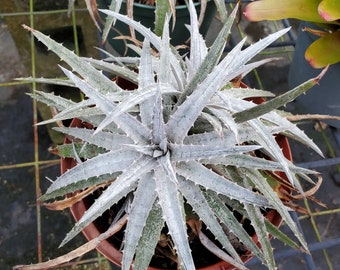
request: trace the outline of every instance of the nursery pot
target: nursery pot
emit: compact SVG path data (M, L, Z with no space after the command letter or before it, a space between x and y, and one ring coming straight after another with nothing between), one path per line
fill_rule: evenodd
M110 261L116 265L121 266L122 254L119 250L121 241L123 239L124 231L124 227L122 230L112 237L103 241L98 245L97 250ZM83 233L87 240L90 240L97 237L106 230L109 226L112 215L108 212L116 210L106 211L103 215L83 229L82 233ZM74 204L70 209L75 220L78 221L83 216L85 212L93 203L96 198L95 195L91 194L82 200ZM223 261L213 255L212 256L212 263L209 265L198 265L197 269L204 270L230 270L235 268L228 263ZM292 157L290 147L287 138L279 134L276 139L281 148L284 155L287 159L292 160ZM275 226L280 226L282 219L276 210L269 210L264 216ZM76 165L77 163L73 158L61 158L61 172L62 174ZM70 125L71 127L86 128L91 129L92 126L78 119L73 119ZM247 250L240 258L245 262L251 260L254 256ZM202 246L196 249L202 253L197 257L208 257L210 252ZM259 242L255 233L252 231L251 236L254 242L259 246L260 246ZM259 98L254 98L253 101L257 103L263 102L263 99ZM164 269L149 266L148 270ZM65 138L64 144L71 143L68 138ZM126 80L119 79L116 83L120 84ZM281 177L286 178L284 173L278 172ZM195 252L193 249L193 257L196 265L195 255L194 257ZM129 85L128 88L133 90L133 86ZM153 260L150 265L154 265Z
M174 30L170 29L171 44L175 46L178 45L183 45L189 39L190 35L186 25L190 25L190 17L187 5L176 5L176 24ZM107 41L112 48L120 55L125 56L132 56L136 54L130 49L126 45L130 43L125 40L114 39L119 36L130 36L129 26L119 20L118 19L108 35ZM133 5L133 16L135 21L139 22L146 27L154 31L155 11L155 6L135 3ZM206 7L204 19L200 28L200 33L205 36L209 28L211 22L216 12L216 8L213 0L209 0ZM105 9L107 10L112 0L97 0L98 8ZM123 1L119 13L126 14L126 1ZM197 12L199 14L201 7L200 1L194 4ZM143 41L142 37L136 30L136 40ZM101 15L103 20L105 21L105 16ZM170 27L172 27L172 22L170 22Z
M337 63L330 66L328 70L319 83L309 90L305 95L301 95L296 99L296 103L299 109L304 113L322 114L338 116L340 115L340 63ZM288 78L289 87L293 88L309 79L313 78L320 74L321 70L311 67L306 60L304 55L306 50L312 42L314 42L318 37L306 31L300 30L306 27L321 30L320 28L309 22L302 22L299 28L299 31L292 62L290 68ZM340 128L340 121L332 120L327 120L326 123L335 127Z

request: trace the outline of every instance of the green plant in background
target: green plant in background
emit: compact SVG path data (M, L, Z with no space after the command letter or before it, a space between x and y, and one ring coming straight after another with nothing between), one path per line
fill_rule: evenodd
M305 30L321 37L318 39L309 46L305 53L306 60L315 68L321 68L340 61L340 19L340 2L335 0L284 0L280 1L270 0L261 0L250 3L246 6L244 14L250 21L273 20L277 20L287 18L293 18L314 23L318 26L324 29L324 31L309 29L305 29Z
M236 86L231 82L270 60L248 62L267 46L290 29L283 29L242 50L244 40L222 59L222 54L236 14L236 8L230 16L209 50L199 32L197 16L192 1L189 1L191 43L189 56L180 56L169 43L169 17L165 18L164 30L161 38L134 20L110 10L103 10L109 17L123 21L145 36L142 49L134 47L141 57L111 57L106 61L82 58L38 31L25 27L38 39L70 66L71 70L61 67L68 79L58 83L71 85L80 89L86 97L82 102L76 102L48 93L36 91L32 97L60 111L54 118L41 124L77 118L92 125L95 129L83 129L71 127L59 127L55 129L73 139L73 143L59 148L60 154L77 160L77 165L56 179L40 199L44 201L54 200L79 190L96 189L98 185L105 184L106 188L68 234L61 245L65 245L88 225L121 200L126 198L122 213L115 216L115 224L126 224L123 245L122 269L129 269L132 262L135 269L147 269L165 224L173 242L180 266L186 269L196 269L190 249L186 223L196 233L209 250L223 260L240 269L247 269L226 232L230 232L271 270L276 268L269 234L296 248L308 251L307 245L289 213L289 202L281 200L281 194L274 191L275 179L268 176L278 171L284 172L287 178L286 185L304 195L299 179L314 183L310 176L320 177L317 172L295 166L285 158L275 138L279 133L303 143L321 155L319 148L294 124L287 120L286 115L277 109L306 91L319 81L319 76L280 96L258 105L247 99L251 97L274 97L270 92ZM299 244L289 238L264 218L263 213L271 209L276 210L294 234ZM104 75L102 70L120 76L139 86L136 90L126 91ZM249 219L258 237L261 249L257 246L239 221L234 216L235 211ZM77 250L72 255L31 266L16 266L15 269L43 269L80 255ZM207 226L223 248L219 247L200 230L201 221ZM111 227L95 241L111 236ZM91 248L95 248L98 243L91 243Z

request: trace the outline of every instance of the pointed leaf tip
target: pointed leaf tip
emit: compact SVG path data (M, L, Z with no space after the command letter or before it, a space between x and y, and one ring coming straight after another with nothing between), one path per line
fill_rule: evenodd
M327 65L320 73L317 77L314 78L315 83L318 84L319 82L326 73L328 71L329 65Z
M32 32L34 29L30 27L25 24L22 24L22 26L24 29Z

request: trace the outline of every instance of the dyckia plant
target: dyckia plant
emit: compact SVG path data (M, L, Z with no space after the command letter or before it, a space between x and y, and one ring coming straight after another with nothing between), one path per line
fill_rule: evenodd
M191 44L189 54L182 57L169 44L169 18L167 18L161 38L128 17L106 10L102 12L131 26L145 37L142 49L135 48L141 57L131 58L111 58L112 62L81 58L38 31L25 27L38 39L70 66L71 70L61 67L68 79L59 82L77 87L85 94L86 99L77 103L52 94L37 91L32 96L38 100L56 108L60 111L50 122L78 118L92 125L93 129L61 127L55 129L74 139L74 143L68 145L68 155L76 159L78 164L57 178L40 199L44 201L52 200L79 190L85 190L106 182L106 188L67 235L62 244L66 244L88 225L125 197L130 202L123 207L127 217L123 243L122 269L130 269L131 264L137 269L146 269L152 257L163 227L166 225L178 257L179 267L186 269L196 269L189 245L186 222L190 210L196 222L203 222L223 248L217 248L216 243L211 250L223 260L240 269L246 269L240 256L225 233L225 227L270 269L276 269L269 234L306 251L307 245L289 214L289 209L274 190L266 172L284 172L289 187L303 193L299 179L313 182L309 175L320 177L316 172L295 166L283 154L275 138L277 134L282 134L305 144L320 154L320 150L297 126L286 119L277 108L287 103L316 83L319 78L311 80L285 94L258 105L246 98L252 97L273 96L270 92L253 89L243 89L230 83L233 79L242 76L268 60L248 63L251 59L272 42L290 30L281 30L242 50L244 39L222 59L222 54L237 10L230 15L210 49L206 45L198 30L198 23L193 3L189 0ZM296 240L291 240L263 217L263 209L275 209L296 236ZM103 74L102 70L117 74L139 86L136 90L126 91ZM257 246L234 215L235 211L249 219L258 237L261 248ZM97 154L84 158L87 149L97 149ZM22 266L15 269L26 269Z

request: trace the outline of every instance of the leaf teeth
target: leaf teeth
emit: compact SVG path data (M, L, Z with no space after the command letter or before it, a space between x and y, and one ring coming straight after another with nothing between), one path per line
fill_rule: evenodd
M131 205L131 208L129 212L130 220L127 225L125 236L125 243L124 254L122 264L122 269L128 268L131 263L137 247L138 242L142 234L143 229L153 205L156 198L155 186L155 182L152 176L152 173L146 173L141 179L139 185L137 189L134 193L134 199Z

